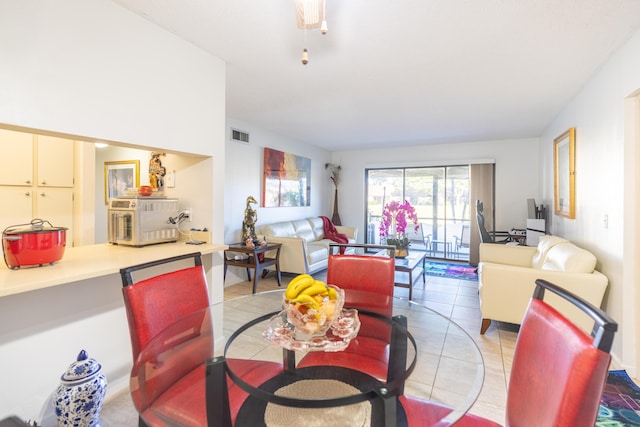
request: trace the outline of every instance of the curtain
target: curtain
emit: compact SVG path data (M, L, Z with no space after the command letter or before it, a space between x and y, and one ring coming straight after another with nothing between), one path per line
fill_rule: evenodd
M483 202L484 209L485 225L487 230L493 230L495 221L494 209L495 187L494 183L495 171L495 164L491 163L485 163L481 164L470 164L470 198L469 196L471 226L470 251L470 264L476 266L479 261L479 245L481 241L476 216L476 200Z

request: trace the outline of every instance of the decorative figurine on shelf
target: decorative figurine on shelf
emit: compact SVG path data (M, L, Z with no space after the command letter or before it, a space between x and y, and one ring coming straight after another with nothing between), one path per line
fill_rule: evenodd
M255 245L253 237L250 235L248 235L245 244L247 248L251 248L251 249L255 248Z
M246 207L244 211L244 215L242 235L242 243L248 244L249 239L254 246L258 241L254 241L255 231L255 225L257 221L257 212L253 209L252 204L257 204L257 202L252 196L248 196L246 200Z
M54 406L59 426L100 427L100 415L107 387L107 380L102 372L101 365L93 359L89 358L85 350L81 350L77 357L77 361L71 364L67 370L61 377L61 382L55 393L54 400Z
M164 177L166 174L166 168L161 165L160 156L165 156L167 153L157 152L151 152L151 158L149 164L149 177L150 185L152 188L161 190L164 185Z

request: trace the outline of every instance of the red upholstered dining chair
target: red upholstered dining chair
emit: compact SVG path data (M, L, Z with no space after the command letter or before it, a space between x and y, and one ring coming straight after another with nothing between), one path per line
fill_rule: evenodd
M392 317L392 300L394 292L395 263L393 246L358 244L331 244L329 257L326 283L335 285L345 290L345 306L373 312L388 318ZM361 326L358 334L344 351L335 353L313 352L304 356L298 364L299 367L330 365L352 368L365 372L383 381L387 380L391 326L383 320L360 315ZM379 253L370 255L343 253L333 253L341 248L356 248Z
M345 306L360 308L375 312L391 318L392 302L394 291L395 262L394 255L395 247L383 245L363 244L329 244L330 254L328 259L327 284L335 285L345 290ZM354 248L363 250L370 255L341 253L339 248ZM349 290L362 292L348 292Z
M170 425L162 419L162 414L171 414L170 420L179 419L179 426L194 426L220 425L220 419L207 421L206 365L213 357L214 346L213 332L209 310L209 298L205 274L200 253L191 253L128 267L120 270L123 284L123 296L129 327L133 358L131 393L134 404L139 413L144 414L139 420L139 426ZM270 362L233 359L234 372L249 384L258 385L282 372L282 365ZM231 423L248 394L228 380L228 405ZM180 339L164 342L167 333ZM142 382L139 377L146 371L152 371ZM162 332L163 340L153 340Z
M577 296L551 283L539 279L519 331L516 344L508 390L506 406L506 426L540 426L571 427L595 425L601 396L606 380L611 359L610 350L618 324L603 311ZM567 300L593 319L594 325L590 336L543 300L545 291L550 291ZM400 400L406 412L409 426L426 426L434 414L448 410L425 401L401 395ZM454 425L465 427L473 426L492 427L500 424L472 415L467 415Z

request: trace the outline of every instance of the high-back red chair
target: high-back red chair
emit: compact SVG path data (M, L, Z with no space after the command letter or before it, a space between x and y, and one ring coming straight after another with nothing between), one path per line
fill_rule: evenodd
M391 319L392 313L392 301L394 290L395 263L393 246L353 244L331 244L329 257L326 283L335 285L345 290L345 306L372 312ZM391 328L384 320L362 315L360 331L344 351L333 353L315 352L307 354L298 364L299 367L326 365L331 365L357 369L384 381L388 378L389 347ZM356 248L367 251L374 251L379 253L371 255L343 253L342 248Z
M199 427L217 424L219 420L208 424L205 377L206 365L213 357L214 345L212 324L208 309L209 299L206 278L200 253L193 253L140 264L120 270L124 289L122 289L129 327L134 363L132 371L131 392L134 404L139 413L144 414L140 419L140 426L168 425L162 419L163 414L170 414L167 419L178 420L178 425ZM233 359L234 372L248 383L257 385L282 372L282 365L269 362ZM248 394L228 379L228 405L231 423ZM166 342L154 339L160 332L180 338ZM153 375L146 375L147 370Z
M593 426L596 421L601 396L606 380L611 359L610 350L618 324L603 311L577 296L547 281L537 279L535 290L518 333L507 396L506 413L506 426L545 426L564 427ZM543 300L545 291L550 291L573 304L594 320L594 326L590 336ZM436 414L441 414L448 409L423 400L402 396L400 400L405 410L410 426L427 426ZM472 415L468 415L454 425L465 427L471 426L492 427L500 424Z
M205 273L202 267L201 253L193 253L185 255L168 258L121 269L120 273L122 278L123 285L122 289L130 332L133 356L134 360L138 357L140 350L145 347L155 335L180 319L193 313L205 309L209 306L209 299ZM183 267L176 270L169 271L173 263L173 267ZM153 268L157 268L156 273L149 273ZM133 278L138 272L141 277ZM165 273L156 274L161 271Z
M326 284L333 284L345 290L345 306L360 308L390 317L394 290L395 263L394 256L395 247L391 246L363 244L330 244ZM369 255L341 253L341 248L358 248L369 252Z

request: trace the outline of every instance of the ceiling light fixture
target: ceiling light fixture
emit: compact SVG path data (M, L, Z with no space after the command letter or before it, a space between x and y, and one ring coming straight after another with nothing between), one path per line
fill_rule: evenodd
M295 0L296 6L296 14L297 28L305 30L304 41L304 46L302 54L302 64L306 65L309 61L306 36L306 30L320 29L320 32L324 35L328 32L328 28L326 18L325 0Z
M326 35L328 31L328 27L326 19L326 4L324 0L321 0L322 4L323 11L322 14L322 20L320 30L322 35Z

